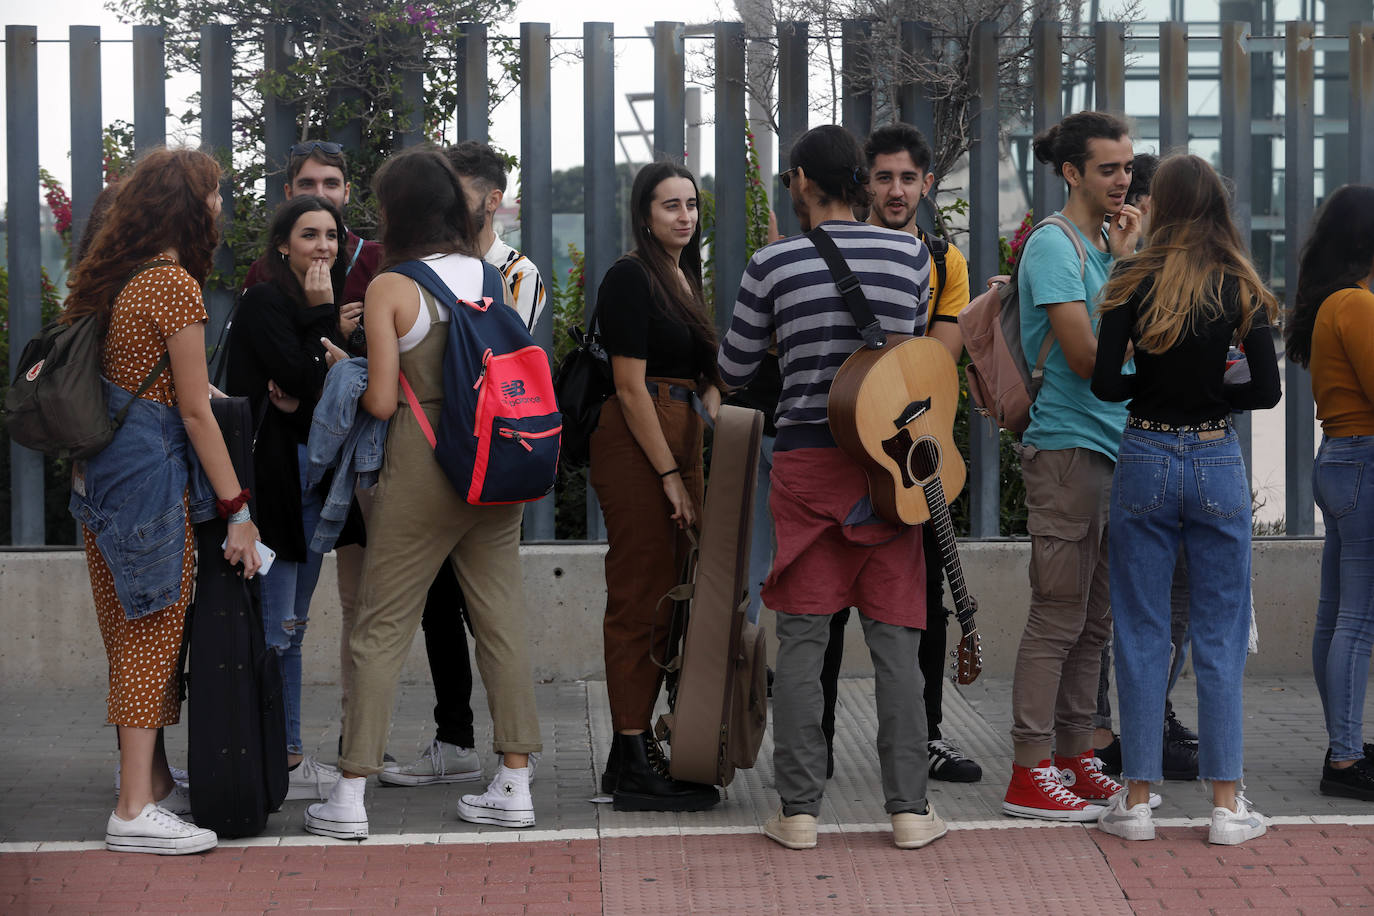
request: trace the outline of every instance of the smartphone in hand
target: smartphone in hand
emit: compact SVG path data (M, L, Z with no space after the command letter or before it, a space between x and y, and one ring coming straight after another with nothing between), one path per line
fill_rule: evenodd
M266 575L269 571L275 559L276 553L271 548L264 544L261 540L256 540L255 545L260 561L260 566L258 570L258 575ZM227 538L221 546L221 550L227 549Z

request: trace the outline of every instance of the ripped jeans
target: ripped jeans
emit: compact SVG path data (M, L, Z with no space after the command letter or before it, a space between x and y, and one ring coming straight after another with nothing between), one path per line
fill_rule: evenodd
M323 555L307 549L307 561L295 563L278 557L269 573L261 578L261 595L266 645L276 651L281 660L286 727L287 751L291 754L302 754L300 711L302 675L302 645L307 625L311 599L320 574ZM303 528L307 545L319 520L322 503L317 489L302 494ZM301 446L300 467L305 468L304 446Z

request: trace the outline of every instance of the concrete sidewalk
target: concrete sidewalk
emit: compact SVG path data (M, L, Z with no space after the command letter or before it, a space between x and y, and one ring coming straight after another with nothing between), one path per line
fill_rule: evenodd
M1010 769L1008 681L985 678L971 687L946 690L945 733L984 765L984 781L970 786L931 782L930 800L954 828L948 837L921 851L892 848L879 789L871 679L843 680L837 718L837 773L827 790L818 849L791 853L758 835L759 827L776 806L768 741L754 770L741 772L717 809L693 815L624 814L590 802L610 739L603 682L544 684L537 689L546 753L533 785L538 826L521 833L457 821L456 799L481 783L410 789L368 787L372 839L359 845L311 837L300 828L304 801L288 802L260 838L226 843L208 855L173 858L111 854L103 850L103 825L113 803L114 735L104 722L103 691L0 692L7 750L0 789L0 912L258 912L313 909L461 913L676 913L922 912L949 913L1314 912L1350 905L1374 907L1374 806L1317 794L1325 736L1311 679L1252 678L1246 681L1247 796L1274 824L1267 836L1238 848L1206 846L1209 799L1195 784L1165 783L1156 819L1164 828L1154 843L1127 844L1083 826L1055 826L1001 816L1000 803ZM432 694L426 684L402 687L389 749L404 760L429 743ZM332 762L337 735L337 688L307 687L304 716L307 746ZM1196 722L1192 680L1184 680L1174 697L1184 722ZM184 727L167 733L172 760L184 760ZM483 698L476 696L479 747L489 739Z

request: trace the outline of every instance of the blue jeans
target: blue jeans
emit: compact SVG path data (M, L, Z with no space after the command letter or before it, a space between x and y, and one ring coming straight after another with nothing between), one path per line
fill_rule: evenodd
M261 579L261 594L266 645L276 651L281 660L288 754L302 754L300 711L302 675L302 645L307 625L310 602L320 574L323 555L307 549L307 561L293 562L277 558L270 572ZM322 503L317 489L304 490L304 470L307 465L305 446L298 446L302 480L303 531L307 545L319 520Z
M1374 632L1374 435L1322 439L1313 472L1313 489L1326 529L1321 571L1321 583L1313 648L1314 675L1323 706L1332 761L1358 760L1363 757L1362 720Z
M1170 673L1170 607L1171 575L1181 542L1190 571L1189 628L1199 707L1199 774L1203 780L1240 780L1243 767L1242 681L1248 642L1251 571L1251 499L1248 476L1234 430L1206 441L1196 432L1166 433L1127 428L1123 436L1113 484L1111 508L1111 587L1123 750L1123 774L1128 780L1161 781L1164 708Z
M762 605L761 589L771 569L775 546L772 515L769 506L769 496L774 444L776 437L764 435L761 440L761 447L754 505L749 572L750 599L746 614L747 622L758 624Z

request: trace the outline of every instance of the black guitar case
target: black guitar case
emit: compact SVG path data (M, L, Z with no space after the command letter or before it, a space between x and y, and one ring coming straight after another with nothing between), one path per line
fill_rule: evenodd
M655 732L671 745L670 773L676 779L728 787L736 769L753 767L767 724L766 643L759 627L746 621L754 496L763 427L763 415L758 410L722 405L716 421L700 536L682 584L669 595L679 601L675 630L682 633L680 653L667 664L670 713L661 717Z
M184 678L189 701L189 765L192 813L198 826L207 827L226 839L261 834L269 814L279 808L287 792L285 719L279 658L265 643L258 579L245 581L224 558L221 546L227 534L226 521L216 518L196 526L198 565L195 599L187 617L190 669ZM253 417L247 398L213 398L212 405L239 480L253 489Z

